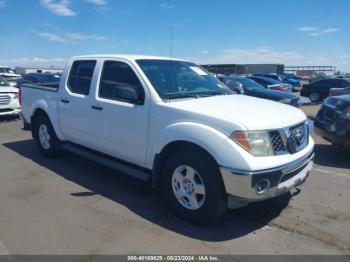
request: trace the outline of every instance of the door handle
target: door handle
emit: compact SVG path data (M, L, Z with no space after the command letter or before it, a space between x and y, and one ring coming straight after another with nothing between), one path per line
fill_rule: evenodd
M101 111L104 109L102 107L98 106L92 106L92 109Z
M63 99L59 100L63 103L67 104L71 102L70 101L65 99Z

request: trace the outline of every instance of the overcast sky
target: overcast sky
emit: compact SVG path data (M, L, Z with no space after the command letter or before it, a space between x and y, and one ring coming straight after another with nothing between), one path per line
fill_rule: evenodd
M271 0L259 1L248 0L242 1L224 0L218 1L204 0L55 0L0 0L0 19L1 23L0 40L0 64L15 65L63 65L69 56L97 53L125 53L170 56L170 32L173 27L173 52L174 56L191 60L201 63L282 63L286 65L335 65L339 70L350 72L350 0L313 0L297 1Z

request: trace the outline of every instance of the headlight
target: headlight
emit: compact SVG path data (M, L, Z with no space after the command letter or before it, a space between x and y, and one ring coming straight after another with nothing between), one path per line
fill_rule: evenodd
M13 98L14 99L19 99L19 95L20 94L16 93Z
M273 152L268 133L265 131L236 131L231 135L231 139L239 145L244 149L255 156L269 156L273 155Z
M292 100L290 99L282 99L278 101L285 104L291 104Z

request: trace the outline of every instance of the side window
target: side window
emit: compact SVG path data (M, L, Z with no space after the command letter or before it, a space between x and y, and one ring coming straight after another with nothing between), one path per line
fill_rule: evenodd
M90 60L83 60L81 61L75 61L72 66L71 69L68 82L68 87L70 91L77 94L88 95L89 93L92 79L94 70L96 63L96 61Z
M323 82L323 86L330 87L334 86L335 88L336 84L336 81L328 80L324 80Z
M269 84L266 80L259 78L255 79L253 79L259 83L261 83L263 85L268 85Z
M313 83L312 84L312 85L321 87L326 86L326 80L320 80L316 81Z
M346 87L350 86L350 82L349 82L345 80L340 79L338 80L337 81L337 86L342 87Z
M131 91L132 92L137 95L140 100L144 100L144 90L137 76L130 66L124 62L114 61L106 61L104 64L100 84L99 93L99 97L113 100L122 101L128 101L130 102L128 98Z

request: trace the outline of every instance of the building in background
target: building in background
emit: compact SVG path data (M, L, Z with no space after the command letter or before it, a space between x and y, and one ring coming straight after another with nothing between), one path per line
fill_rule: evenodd
M16 74L25 75L25 74L34 73L49 73L60 74L64 71L63 70L62 68L52 67L46 67L48 68L42 67L20 67L16 66L15 70Z
M308 77L316 76L317 75L321 74L330 75L334 75L336 71L336 67L334 66L286 66L284 70L285 73L290 74L295 74L299 76Z
M249 74L268 73L272 73L283 74L284 70L284 65L282 64L229 64L208 64L204 65L201 65L210 72L214 74L221 74L225 75L234 74Z

